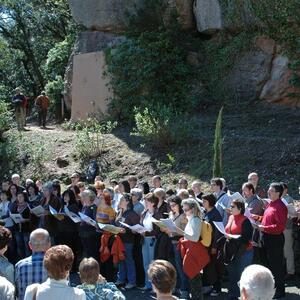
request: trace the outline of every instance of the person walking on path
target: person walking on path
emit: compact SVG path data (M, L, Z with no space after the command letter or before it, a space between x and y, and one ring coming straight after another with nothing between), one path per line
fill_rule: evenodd
M15 94L12 99L12 103L14 106L15 110L15 114L17 125L18 130L24 130L25 123L26 119L26 105L27 101L26 98L21 92L20 88L16 88L15 90Z
M35 101L35 105L37 109L38 113L38 116L39 126L45 128L46 126L46 121L48 108L50 103L49 99L46 95L45 91L43 91L42 90L41 95L39 95Z

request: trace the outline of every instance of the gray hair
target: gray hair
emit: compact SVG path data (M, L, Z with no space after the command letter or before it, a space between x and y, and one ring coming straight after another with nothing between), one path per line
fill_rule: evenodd
M132 190L131 188L131 194L133 194L137 196L138 200L138 201L142 199L143 193L141 189L137 188L133 188Z
M155 188L153 192L156 197L164 199L166 198L166 193L164 189L162 188Z
M190 198L182 200L182 205L187 205L190 209L194 209L194 215L200 217L202 220L202 213L201 208L199 204L195 199L190 197Z
M274 285L275 285L273 276L270 270L263 266L254 264L247 267L243 272L241 276L240 283L240 288L241 294L243 289L244 289L247 295L247 300L271 300L275 293Z
M91 190L87 190L89 189L85 190L81 193L81 197L89 197L91 201L94 201L96 197L96 194Z
M53 184L50 180L49 182L44 183L42 187L42 190L46 189L47 190L51 193L53 192Z
M46 251L50 243L50 237L48 231L44 229L39 228L31 232L30 237L30 243L32 247L33 252L37 251L42 250Z

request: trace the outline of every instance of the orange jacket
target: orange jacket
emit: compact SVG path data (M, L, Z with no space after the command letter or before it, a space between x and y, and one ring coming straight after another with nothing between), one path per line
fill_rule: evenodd
M180 238L178 245L178 248L180 252L183 259L183 270L187 276L191 279L192 279L197 275L198 275L203 268L208 264L210 260L207 249L206 248L201 242L195 242L187 240L184 240L184 238Z
M120 237L117 235L114 236L114 241L112 245L111 251L110 251L108 246L109 240L112 235L112 234L107 232L103 232L101 239L100 256L100 260L102 263L108 260L111 255L113 256L113 263L116 264L120 261L125 259L125 248L123 243Z

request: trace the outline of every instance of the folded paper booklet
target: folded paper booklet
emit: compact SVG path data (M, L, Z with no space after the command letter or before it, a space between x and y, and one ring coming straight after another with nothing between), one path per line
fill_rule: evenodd
M46 210L40 205L31 209L30 210L31 213L34 214L39 217L43 215L45 215Z
M51 214L60 221L64 219L65 214L63 213L57 212L54 208L49 205L49 209Z
M97 227L97 222L88 216L80 212L79 211L79 215L81 219L81 220L88 224L92 226Z
M25 220L22 216L21 214L10 214L10 218L17 224L24 222Z
M177 232L177 228L178 229L176 225L175 225L171 219L162 219L158 220L154 218L152 218L152 222L158 226L159 227L163 229L165 228L169 230L171 232Z
M67 208L66 206L65 209L65 214L75 223L80 223L82 220L81 219L76 213L72 212L68 209Z
M98 223L98 225L101 230L109 232L113 234L119 234L122 230L122 228L114 226L115 225L108 224Z
M126 227L136 232L141 234L148 231L146 228L139 224L138 224L131 226L125 223L121 222L119 223Z
M216 221L213 222L217 229L223 234L231 238L237 239L237 238L241 237L241 235L227 234L224 227L223 222L214 222Z

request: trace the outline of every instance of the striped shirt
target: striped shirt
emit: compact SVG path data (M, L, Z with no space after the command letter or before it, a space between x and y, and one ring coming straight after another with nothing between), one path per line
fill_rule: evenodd
M31 254L33 255L31 256L19 261L16 265L15 270L16 283L16 287L18 295L18 300L23 300L24 298L26 287L34 283L41 283L47 280L48 275L46 271L43 266L44 251Z

